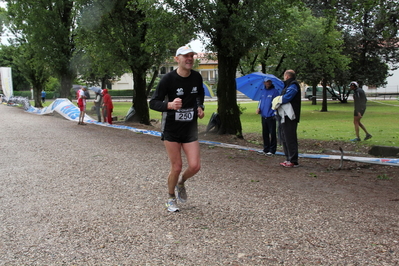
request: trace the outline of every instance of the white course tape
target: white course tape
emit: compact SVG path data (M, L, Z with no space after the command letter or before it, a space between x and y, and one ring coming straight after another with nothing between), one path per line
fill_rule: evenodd
M80 112L77 106L67 99L59 98L54 101L50 106L40 109L30 106L27 112L42 115L49 114L55 111L67 119L74 121L78 121ZM343 156L343 160L384 165L399 166L399 159L389 158L377 158L365 157ZM162 133L157 131L139 129L127 126L119 125L111 125L107 123L103 123L96 121L86 114L84 122L119 129L124 129L139 133L160 137ZM199 143L216 146L251 151L259 151L259 148L254 148L212 141L200 140ZM341 160L341 155L306 154L299 154L299 157L303 158L320 159L324 159ZM283 155L285 153L277 152L278 155Z

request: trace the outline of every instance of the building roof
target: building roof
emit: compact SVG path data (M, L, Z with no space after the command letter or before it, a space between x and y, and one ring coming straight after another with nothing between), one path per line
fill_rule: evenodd
M197 53L197 58L200 62L198 63L201 65L209 64L210 65L217 65L218 63L217 59L216 58L216 54L212 53Z

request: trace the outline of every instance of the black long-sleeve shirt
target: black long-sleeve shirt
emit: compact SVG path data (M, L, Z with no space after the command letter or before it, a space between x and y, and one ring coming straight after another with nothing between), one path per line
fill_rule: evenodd
M367 100L366 95L363 89L359 88L357 88L357 89L353 91L354 104L355 108L355 113L359 113L358 112L362 113L365 111L366 107Z
M198 116L198 112L197 110L199 106L203 105L204 101L204 92L202 76L196 71L191 70L190 76L186 77L182 77L178 75L176 69L175 71L170 72L163 77L160 82L150 101L150 108L157 111L164 112L163 117L163 130L168 130L173 131L178 130L181 128L178 124L184 124L191 121L197 121ZM182 98L182 106L180 110L168 110L167 108L168 102L172 102L176 98Z

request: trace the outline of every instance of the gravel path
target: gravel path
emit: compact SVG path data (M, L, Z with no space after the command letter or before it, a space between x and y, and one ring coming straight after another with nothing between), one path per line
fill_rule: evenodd
M189 200L178 213L168 213L164 207L166 196L166 180L169 164L162 142L156 137L93 125L81 126L56 116L40 116L26 113L22 109L0 105L1 124L0 129L0 265L399 265L399 213L398 176L391 176L392 180L381 180L374 178L382 168L347 162L345 170L337 171L338 162L322 162L303 158L300 168L286 169L277 165L283 158L276 156L271 158L255 155L251 152L201 145L202 170L187 183Z

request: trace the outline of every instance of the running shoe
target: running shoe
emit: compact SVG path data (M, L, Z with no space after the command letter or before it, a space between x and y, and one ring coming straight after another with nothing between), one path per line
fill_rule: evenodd
M177 198L178 198L180 202L185 203L187 200L187 195L186 190L184 184L182 185L176 185L177 194Z
M259 150L258 152L257 150L257 154L262 155L266 155L266 154L263 150Z
M353 138L355 139L351 139L351 141L356 142L361 141L361 139L359 138Z
M366 140L373 138L372 137L372 135L371 134L367 134L365 138L363 139Z
M170 198L165 205L166 205L168 211L171 212L178 212L179 210L179 208L177 206L176 198Z
M268 156L270 156L275 155L271 152L267 152L266 155Z

